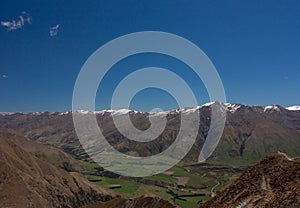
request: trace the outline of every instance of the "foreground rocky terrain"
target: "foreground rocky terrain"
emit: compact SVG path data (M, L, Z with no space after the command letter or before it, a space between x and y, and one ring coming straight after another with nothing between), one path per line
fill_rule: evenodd
M265 158L258 163L243 174L233 183L220 193L199 207L202 208L217 208L221 207L232 208L252 208L257 207L261 208L274 207L300 207L300 158L292 158L283 153L279 153Z

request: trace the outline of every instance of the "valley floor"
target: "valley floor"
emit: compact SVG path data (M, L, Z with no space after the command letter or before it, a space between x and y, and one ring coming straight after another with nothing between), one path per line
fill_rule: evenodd
M104 171L98 171L99 169L98 165L94 163L86 163L89 170L86 174L87 179L95 184L107 189L112 189L125 198L136 198L145 195L149 195L149 194L157 196L176 204L183 208L190 208L199 207L199 204L205 202L240 176L242 172L246 170L246 168L237 168L226 166L206 163L186 166L175 166L164 173L143 178L116 177L115 175L110 176Z

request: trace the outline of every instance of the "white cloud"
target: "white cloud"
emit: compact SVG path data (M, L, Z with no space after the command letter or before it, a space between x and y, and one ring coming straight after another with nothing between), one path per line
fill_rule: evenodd
M8 78L8 76L6 75L2 75L2 78Z
M2 21L0 22L1 26L5 27L8 31L12 31L14 30L23 28L24 25L28 23L29 24L31 24L32 20L31 16L27 13L24 10L19 17L15 20L16 19L13 19L9 21Z
M59 30L60 24L58 24L56 25L52 27L51 26L49 32L50 36L56 36L57 35Z

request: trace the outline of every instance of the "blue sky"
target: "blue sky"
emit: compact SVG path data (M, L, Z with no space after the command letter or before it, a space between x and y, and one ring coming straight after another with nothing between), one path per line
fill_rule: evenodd
M101 46L110 40L129 33L141 31L162 31L176 34L190 40L203 50L210 58L218 71L223 82L228 102L252 105L260 105L279 104L285 106L300 105L299 89L300 85L300 1L295 0L269 1L254 0L250 1L243 0L229 1L216 0L194 1L79 1L39 1L1 1L0 14L0 49L0 111L4 112L9 111L65 111L71 109L73 87L80 69L90 55ZM109 108L110 96L119 81L130 72L142 67L157 66L170 68L185 79L195 91L199 104L208 102L207 93L201 81L185 66L169 57L152 54L141 54L123 60L110 70L99 89L96 100L97 110ZM131 108L139 110L148 110L158 106L164 110L177 108L175 100L167 93L156 89L148 89L137 94L132 101ZM12 25L12 20L19 21L19 25ZM22 23L19 16L23 17Z

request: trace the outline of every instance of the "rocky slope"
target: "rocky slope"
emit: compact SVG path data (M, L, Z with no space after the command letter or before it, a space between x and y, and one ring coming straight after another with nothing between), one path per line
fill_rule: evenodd
M291 158L283 153L278 153L262 160L243 174L232 184L220 193L199 207L202 208L217 208L221 207L232 208L255 208L253 207L262 208L285 207L299 207L300 203L300 158Z
M87 204L98 201L107 201L117 196L91 184L76 173L70 173L63 170L43 161L42 161L13 142L13 138L6 137L12 134L1 129L0 140L0 207L34 207L38 208L43 207L80 207Z

